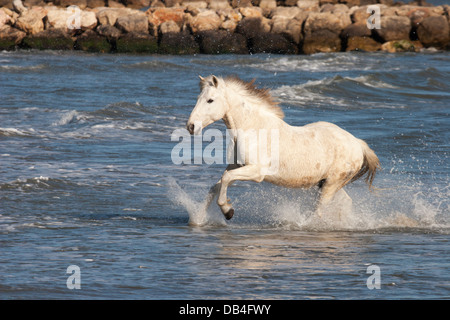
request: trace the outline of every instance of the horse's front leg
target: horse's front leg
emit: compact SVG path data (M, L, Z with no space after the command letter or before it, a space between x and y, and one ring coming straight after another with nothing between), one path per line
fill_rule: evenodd
M205 210L207 210L217 194L220 190L221 182L222 184L222 179L220 179L216 184L211 187L206 197L205 202ZM241 166L239 165L233 164L229 164L224 172L229 171L237 168Z
M262 170L261 166L255 165L247 165L230 171L226 170L223 175L221 180L219 196L217 202L222 212L227 220L231 219L234 213L231 203L227 199L227 189L230 184L237 180L242 180L260 182L264 179L264 175L261 174Z

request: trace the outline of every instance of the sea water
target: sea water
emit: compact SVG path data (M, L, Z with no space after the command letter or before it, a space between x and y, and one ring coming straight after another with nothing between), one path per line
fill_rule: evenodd
M449 257L450 223L449 201L450 81L450 54L431 50L423 53L345 53L290 56L272 55L163 56L90 54L77 52L0 52L0 299L419 299L448 299L450 295ZM236 212L232 220L226 222L215 202L205 211L204 200L209 189L221 176L226 164L173 164L171 152L177 142L171 140L172 131L184 127L199 93L198 75L236 75L248 81L254 78L259 87L268 87L285 112L285 122L298 126L317 121L333 122L367 142L380 158L382 169L375 178L373 192L360 180L345 188L353 200L352 214L343 221L319 220L313 213L318 189L303 190L287 189L263 183L237 182L228 190ZM224 123L219 122L210 127L225 131ZM370 285L374 275L378 276L379 288Z

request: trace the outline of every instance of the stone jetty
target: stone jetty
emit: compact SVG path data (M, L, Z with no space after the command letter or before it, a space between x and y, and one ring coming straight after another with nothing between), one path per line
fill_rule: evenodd
M0 0L0 50L34 49L51 50L81 50L90 52L184 54L229 54L267 53L288 54L310 54L322 52L359 51L386 51L390 52L419 51L425 48L450 50L450 5L432 6L420 0L407 4L390 0L191 0Z

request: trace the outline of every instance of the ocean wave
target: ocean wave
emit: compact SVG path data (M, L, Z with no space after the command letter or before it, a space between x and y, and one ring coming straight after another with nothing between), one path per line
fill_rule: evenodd
M9 72L22 71L20 72L29 71L38 71L44 69L48 67L48 65L44 64L40 64L36 65L29 66L11 65L0 65L0 71Z
M286 103L303 105L306 103L312 103L320 105L339 106L345 106L351 108L366 108L374 107L373 105L369 105L361 101L357 107L354 103L355 96L359 95L368 94L379 95L381 90L396 90L400 88L379 79L374 75L367 75L355 77L344 77L337 75L338 76L324 78L319 80L311 80L301 84L293 85L284 85L272 90L272 94L281 102ZM375 106L378 107L384 107L391 108L392 106L385 104Z
M35 130L33 128L29 128L28 130L19 129L15 128L0 128L0 137L29 137L34 135L35 134Z
M161 70L174 69L178 70L183 69L188 69L188 67L187 66L166 61L156 60L149 60L151 61L146 61L129 64L125 64L121 65L122 68L133 69L155 70Z
M27 178L20 178L13 181L4 183L0 183L0 190L8 190L29 191L41 189L52 190L58 189L62 189L71 188L77 184L63 179L56 178L52 178L45 176L37 176L39 177Z
M269 57L257 63L254 62L247 65L249 67L261 69L273 72L293 72L297 71L316 72L337 72L354 70L367 71L379 66L373 64L368 61L365 64L357 63L361 61L356 55L343 55L337 54L333 55L329 54L316 54L311 56L303 56L273 57Z

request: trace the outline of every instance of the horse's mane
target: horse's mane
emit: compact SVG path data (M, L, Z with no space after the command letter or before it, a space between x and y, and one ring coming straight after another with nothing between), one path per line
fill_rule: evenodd
M239 87L245 91L249 95L254 97L258 99L262 102L261 106L265 108L270 112L277 116L278 118L283 119L284 117L284 113L280 107L279 108L278 102L274 101L269 89L265 88L257 88L254 83L255 79L251 80L250 82L246 82L242 80L236 76L229 76L223 80L228 84L233 84Z

